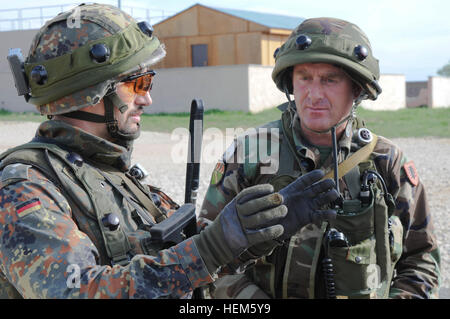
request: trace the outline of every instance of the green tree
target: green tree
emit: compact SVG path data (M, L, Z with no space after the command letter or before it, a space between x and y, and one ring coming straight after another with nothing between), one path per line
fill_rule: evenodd
M437 74L443 76L450 77L450 60L449 63L448 63L441 68L437 71Z

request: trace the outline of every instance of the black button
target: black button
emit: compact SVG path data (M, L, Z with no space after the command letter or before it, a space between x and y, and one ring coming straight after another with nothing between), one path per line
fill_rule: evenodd
M280 50L280 48L277 48L274 52L273 56L274 58L275 60L276 58L276 57L278 54Z
M32 80L37 84L40 85L42 85L46 83L48 79L48 74L44 66L40 65L36 65L32 70L30 75Z
M142 21L137 24L141 31L145 34L151 38L154 31L153 27L146 21Z
M354 53L358 60L362 61L366 59L367 58L369 53L368 54L368 50L365 46L359 45L355 47L354 52Z
M108 47L104 44L95 44L91 47L90 54L91 58L96 62L98 63L102 63L108 60L110 56L110 52Z
M300 163L303 168L307 171L309 171L313 169L313 165L312 161L304 159L300 161Z
M155 193L151 193L152 200L157 207L160 207L161 203L160 197L156 194Z
M83 158L78 154L74 152L72 152L67 155L66 159L73 164L78 165L76 166L81 167L83 164Z
M308 48L312 43L312 41L310 37L306 35L299 35L296 40L296 48L300 50L304 50Z
M102 222L105 227L106 227L111 231L117 230L119 228L120 222L120 221L117 215L113 213L109 213L102 218Z

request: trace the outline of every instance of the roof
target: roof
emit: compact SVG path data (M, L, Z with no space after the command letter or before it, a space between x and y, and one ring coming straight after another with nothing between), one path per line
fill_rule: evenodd
M291 30L298 26L306 18L291 16L274 14L243 10L232 9L215 7L209 7L209 8L240 18L272 28L287 29Z
M302 22L306 19L305 18L292 16L274 14L243 10L231 9L226 8L214 7L207 6L197 3L184 10L181 11L169 17L158 22L157 24L161 24L161 23L178 15L198 5L220 12L253 22L270 28L279 29L285 29L292 30Z

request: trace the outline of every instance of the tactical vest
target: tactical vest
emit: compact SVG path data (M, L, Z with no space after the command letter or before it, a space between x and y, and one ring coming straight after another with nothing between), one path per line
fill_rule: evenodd
M73 218L80 230L87 234L99 251L98 262L103 265L127 265L132 257L137 254L155 255L161 248L153 245L148 230L151 226L165 219L165 215L155 204L152 199L152 193L131 176L120 171L110 166L84 161L78 154L65 150L55 144L31 142L6 151L0 155L0 170L6 170L10 164L20 163L26 165L30 165L38 169L57 186L67 200L71 208ZM115 218L116 222L111 221L111 217Z
M246 273L269 295L274 298L325 298L327 289L333 284L337 298L387 298L394 267L402 252L402 242L403 228L398 217L392 216L394 205L391 197L386 200L379 180L371 189L371 202L364 205L359 198L361 187L361 175L367 170L377 171L371 156L354 167L342 178L351 196L343 201L343 211L339 212L336 220L329 225L325 221L320 228L312 224L305 226L291 238L288 244L276 248L272 254L259 260L253 268L248 269ZM282 117L281 121L275 122L280 131L280 145L279 152L280 162L278 172L273 175L258 176L256 183L271 183L277 191L286 186L298 177L305 173L293 148L288 139L292 140L292 134L283 123L287 119ZM325 240L326 230L333 227L343 234L348 242L347 247L330 247ZM330 271L333 278L329 279ZM294 165L296 160L298 165Z

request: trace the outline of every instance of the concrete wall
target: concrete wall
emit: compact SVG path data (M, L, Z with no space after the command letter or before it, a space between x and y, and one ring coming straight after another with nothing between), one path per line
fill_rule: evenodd
M450 77L433 76L428 78L428 81L420 82L407 82L407 107L417 107L422 105L426 105L431 108L446 107L450 107Z
M10 31L0 32L0 108L1 108L13 111L37 111L33 105L26 103L24 98L17 96L17 92L14 85L14 82L7 59L9 48L21 48L23 56L26 57L28 53L32 40L37 31L38 30L23 30L19 31Z
M255 113L278 105L287 101L285 94L279 91L272 79L271 74L274 67L270 66L250 65L249 68L249 111Z
M406 107L406 84L404 75L390 74L382 74L380 77L379 83L382 89L382 92L379 96L376 101L368 100L363 101L361 104L364 108L372 110L397 110Z
M428 106L433 108L442 107L450 107L450 77L432 76L434 77L429 77L428 83L429 97Z
M233 65L229 66L216 66L189 68L158 69L152 92L153 105L146 109L146 113L175 112L189 112L190 104L193 98L199 98L203 100L206 109L214 109L258 112L284 102L285 97L276 87L271 78L272 67L256 65Z
M428 82L426 81L422 81L418 82L406 82L406 103L408 108L412 108L417 107L424 105L428 105L429 101L428 100Z
M285 102L286 98L276 87L271 78L272 67L250 64L215 66L192 68L157 69L158 73L152 93L153 107L146 109L148 113L171 112L189 112L191 100L195 98L203 99L206 109L236 110L243 111L258 112ZM375 110L394 110L406 107L413 107L425 104L431 107L450 107L450 78L440 77L429 77L427 84L428 97L425 102L424 83L408 84L408 93L404 75L382 74L380 81L383 92L376 101L363 101L363 107ZM21 30L0 32L0 108L15 111L36 111L35 107L25 102L24 98L17 96L9 66L6 58L9 48L21 48L24 55L28 54L29 46L37 30Z
M202 98L206 108L210 109L235 110L257 112L284 102L284 96L276 88L271 78L272 67L246 64L244 65L216 66L197 68L187 68L159 69L152 92L153 106L145 110L149 113L171 112L189 112L190 103L193 98ZM38 30L25 30L23 31L14 31L0 32L0 108L15 111L36 111L34 106L25 102L24 98L17 95L12 76L6 57L10 48L20 48L26 58L32 39Z

